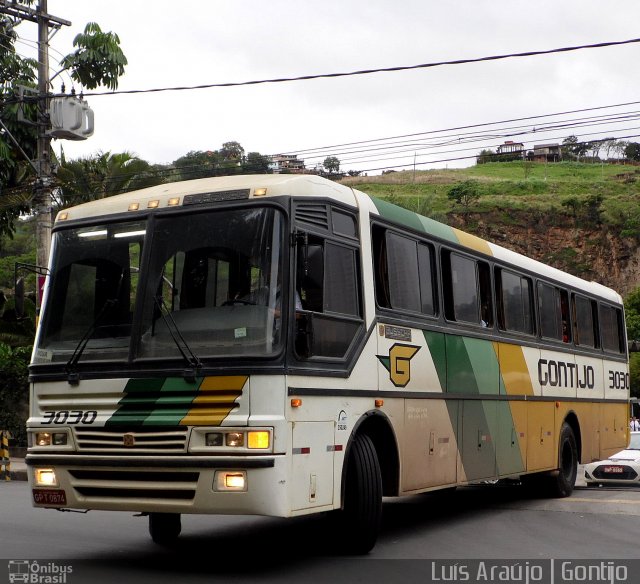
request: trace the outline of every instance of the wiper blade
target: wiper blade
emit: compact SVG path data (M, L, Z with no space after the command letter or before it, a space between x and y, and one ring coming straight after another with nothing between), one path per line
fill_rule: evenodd
M118 304L118 300L114 298L106 300L102 307L76 346L72 355L65 367L68 377L68 382L73 385L79 384L79 376L76 370L77 364L90 340L98 326L99 323L107 311Z
M202 363L186 341L164 301L162 297L154 296L154 300L162 318L172 339L186 363L192 368L184 373L185 378L191 380L195 381L197 371L202 367Z

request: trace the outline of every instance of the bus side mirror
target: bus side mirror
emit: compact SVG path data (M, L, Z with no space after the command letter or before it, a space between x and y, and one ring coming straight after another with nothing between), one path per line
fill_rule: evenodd
M24 317L24 279L21 277L15 281L14 290L14 301L16 317L20 319Z

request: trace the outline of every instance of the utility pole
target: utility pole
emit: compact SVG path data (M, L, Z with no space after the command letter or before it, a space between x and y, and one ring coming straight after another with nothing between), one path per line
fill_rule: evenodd
M37 176L34 191L34 209L36 224L36 232L37 266L47 266L51 239L51 224L53 173L50 153L51 137L50 131L51 125L49 114L49 29L59 30L63 25L69 26L72 22L48 14L47 0L39 0L36 10L15 0L0 0L0 13L19 20L25 20L36 23L38 27L38 74L37 117L36 121L37 131L37 159L34 164ZM38 306L40 298L40 290L42 282L38 282Z
M47 12L47 0L40 0L37 9L38 41L38 90L37 127L38 131L37 146L37 162L38 174L34 196L34 209L36 217L36 234L37 266L47 266L50 248L53 175L50 154L51 139L49 133L48 113L49 109L49 57L48 53L49 45L49 18ZM40 292L40 284L37 291Z

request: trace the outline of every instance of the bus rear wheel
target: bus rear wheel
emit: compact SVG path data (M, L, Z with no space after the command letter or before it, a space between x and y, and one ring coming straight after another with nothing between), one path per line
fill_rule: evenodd
M149 513L149 532L152 539L156 544L165 545L170 544L176 541L181 532L181 516L177 513Z
M340 538L344 551L356 554L366 554L374 547L380 528L382 509L382 485L380 465L375 447L370 437L365 434L358 434L354 439L349 452L346 474L346 480L342 510L338 512L338 526Z
M574 489L577 476L578 459L577 444L573 430L569 424L564 422L561 428L559 444L559 468L557 472L551 479L548 489L549 495L561 498L570 496Z

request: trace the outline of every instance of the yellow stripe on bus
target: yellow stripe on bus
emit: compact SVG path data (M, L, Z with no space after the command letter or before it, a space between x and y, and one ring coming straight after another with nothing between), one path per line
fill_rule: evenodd
M198 394L193 401L191 408L185 417L181 420L180 425L220 425L229 414L237 406L236 401L242 394L242 390L249 376L214 376L203 379Z

